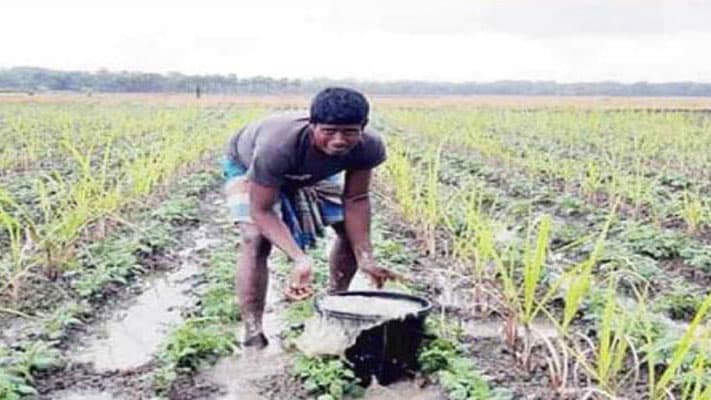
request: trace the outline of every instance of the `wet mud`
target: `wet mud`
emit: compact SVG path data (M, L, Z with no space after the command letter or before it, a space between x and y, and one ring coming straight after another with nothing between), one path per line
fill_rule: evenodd
M206 217L198 225L185 230L179 239L180 245L165 256L172 262L166 271L145 276L138 285L127 288L113 299L109 299L99 309L106 313L87 326L77 329L70 340L63 345L65 365L61 368L40 373L36 377L37 388L40 393L39 399L101 400L106 399L154 399L153 374L156 368L155 356L173 328L183 321L183 315L196 301L195 289L201 281L203 256L220 242L218 227ZM168 394L169 399L190 399L207 398L218 389L209 383L181 377ZM201 211L207 217L215 213L213 209L220 206L217 192L202 200Z

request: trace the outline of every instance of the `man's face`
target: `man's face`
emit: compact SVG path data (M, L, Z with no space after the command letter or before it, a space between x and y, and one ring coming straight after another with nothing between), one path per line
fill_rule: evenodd
M314 144L316 148L327 155L336 156L344 155L351 151L361 140L362 136L363 128L361 124L324 124L319 123L310 125L313 132Z

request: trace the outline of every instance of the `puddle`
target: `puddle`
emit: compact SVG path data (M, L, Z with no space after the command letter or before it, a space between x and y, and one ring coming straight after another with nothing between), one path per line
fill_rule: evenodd
M10 321L0 328L0 346L10 347L18 341L17 340L33 330L38 330L39 323L33 323L23 318L16 318L8 320Z
M664 329L675 335L680 337L685 334L690 327L690 321L675 320L663 313L653 313L652 316L654 322L662 325ZM633 314L640 310L638 302L636 299L626 296L617 294L617 303L627 312ZM700 324L696 329L694 335L695 339L702 339L706 338L711 330L711 323L707 322L706 324Z
M129 369L137 367L149 361L152 355L164 340L171 327L181 321L180 309L189 303L190 297L185 291L191 287L190 277L200 271L194 263L186 263L179 270L148 281L148 288L134 300L129 307L116 313L99 328L105 336L93 338L74 359L81 362L92 362L97 370L118 369Z
M191 298L187 291L192 285L190 277L199 273L199 266L188 259L191 253L210 247L217 242L207 238L207 232L203 229L198 229L193 234L194 246L187 248L178 254L183 263L180 268L157 277L148 279L146 289L125 308L116 312L98 328L103 334L93 338L72 358L77 362L92 362L97 370L131 369L142 365L151 360L152 356L163 342L171 328L182 321L180 313L181 308L189 303Z
M289 361L289 357L284 351L279 334L287 328L288 323L281 318L282 310L278 310L276 306L281 301L280 290L274 283L276 279L270 275L270 284L268 290L267 304L263 320L263 330L269 341L269 345L261 351L249 348L240 350L239 354L229 357L221 358L214 366L200 374L202 378L221 386L225 393L215 399L222 400L250 400L265 399L259 393L259 389L253 382L282 372ZM242 326L238 325L235 329L235 333L241 341L243 333Z
M312 357L325 355L344 356L346 350L354 344L361 333L366 330L372 328L382 322L372 322L353 320L347 320L314 316L305 322L305 326L304 331L295 341L296 346L300 352Z
M504 228L500 228L502 229L497 230L494 236L495 242L503 244L508 244L514 242L517 238L517 231L511 230Z
M186 258L190 256L193 252L199 252L208 248L213 247L220 243L221 239L217 238L211 238L208 231L207 226L201 225L199 228L191 232L192 239L194 243L193 245L182 250L177 255L182 258Z
M116 400L116 398L105 392L96 391L92 390L74 390L70 389L65 391L54 392L52 395L52 400Z
M364 396L359 398L363 400L385 400L396 399L419 400L438 400L447 398L437 388L431 385L423 388L418 386L415 381L401 381L386 386L382 386L374 383L366 389Z
M470 278L458 275L454 271L434 270L432 273L432 277L435 284L440 290L439 294L436 298L436 302L445 308L455 309L469 309L474 302L471 298L471 292L460 288L466 285Z

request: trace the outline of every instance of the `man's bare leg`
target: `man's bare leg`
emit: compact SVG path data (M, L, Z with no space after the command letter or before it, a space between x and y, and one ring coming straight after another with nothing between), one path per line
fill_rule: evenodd
M332 225L337 236L330 253L329 261L330 269L330 273L329 292L335 292L347 290L357 270L357 263L356 259L345 232L345 227L343 223Z
M237 263L236 284L238 298L245 329L244 346L265 347L268 343L263 332L262 323L269 275L267 265L267 261L271 248L271 243L261 235L254 224L243 223L239 224L242 241Z

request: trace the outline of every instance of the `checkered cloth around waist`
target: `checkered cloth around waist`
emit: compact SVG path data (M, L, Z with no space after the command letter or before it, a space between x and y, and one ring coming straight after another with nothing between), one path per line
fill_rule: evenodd
M317 238L323 236L326 226L343 221L342 189L341 174L337 174L320 181L311 186L294 189L281 189L279 194L280 212L282 219L289 229L298 245L303 249L315 246ZM228 206L236 222L252 222L249 211L249 202L248 193L236 193L231 199L228 192ZM226 158L223 162L223 174L226 180L226 187L233 183L233 180L246 180L246 167ZM248 185L242 185L245 189Z

